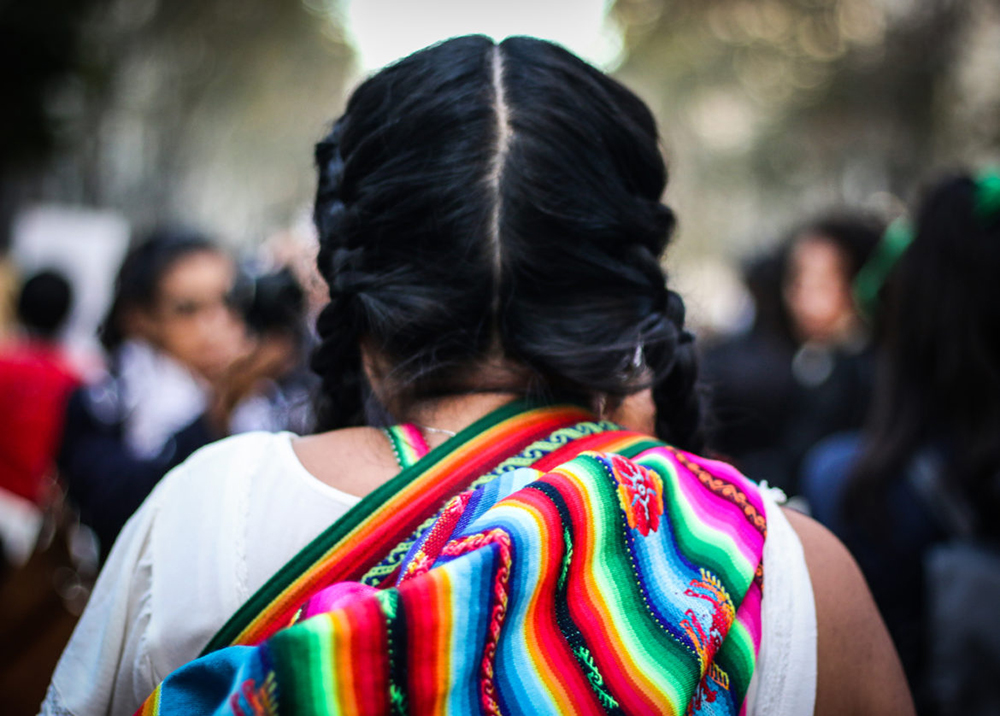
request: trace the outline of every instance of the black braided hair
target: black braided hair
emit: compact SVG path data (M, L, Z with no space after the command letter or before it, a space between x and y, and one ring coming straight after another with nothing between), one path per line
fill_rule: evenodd
M843 519L878 537L892 526L885 517L899 511L886 507L894 498L893 488L906 478L911 461L926 451L942 456L944 463L943 478L949 492L965 500L979 519L980 536L1000 541L1000 522L994 518L1000 508L1000 345L1000 210L984 211L977 203L978 184L971 175L946 175L927 188L918 206L912 242L892 270L882 292L884 332L880 344L878 380L863 434L862 448L845 491Z
M706 436L704 423L705 393L697 382L698 366L693 334L683 328L685 310L680 295L668 290L668 299L663 330L664 339L654 345L653 350L647 350L648 360L656 366L654 373L658 377L653 386L653 399L656 406L656 433L664 441L695 451L701 451L705 448Z
M321 340L311 359L311 367L322 379L317 408L318 425L334 427L360 424L363 420L362 368L359 332L351 294L335 289L344 282L337 275L343 273L349 249L337 245L337 239L342 236L346 207L340 197L340 186L344 163L340 156L339 139L344 119L335 124L329 136L315 147L315 160L319 168L319 181L315 202L314 221L322 237L317 261L320 273L330 287L330 302L323 309L317 318L317 332Z
M652 114L632 92L555 44L529 38L510 38L498 45L483 36L452 39L413 54L370 78L355 91L342 118L317 149L320 178L315 214L321 240L320 269L330 286L331 302L319 320L322 343L312 363L323 378L324 399L319 428L326 429L361 423L365 418L366 389L359 345L364 342L389 368L383 402L401 405L422 397L493 388L477 383L477 367L498 358L521 368L516 389L555 398L596 402L600 396L616 400L652 385L660 436L686 449L701 449L701 420L692 337L684 328L683 301L667 289L660 261L675 223L674 212L659 202L667 179Z

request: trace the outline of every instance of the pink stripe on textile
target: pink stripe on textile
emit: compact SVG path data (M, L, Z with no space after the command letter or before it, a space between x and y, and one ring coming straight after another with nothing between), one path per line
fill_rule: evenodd
M688 503L700 522L717 532L725 535L732 540L732 546L748 564L753 565L757 561L763 539L755 527L746 519L742 508L723 497L706 490L698 477L682 465L677 465L680 487ZM736 483L742 489L743 483Z
M688 453L684 453L688 460L703 467L707 471L740 487L748 497L750 502L762 515L765 511L763 500L755 483L741 473L734 467L727 463L698 456Z
M762 595L761 590L756 581L754 581L741 603L736 615L736 621L743 625L751 636L754 646L754 651L757 655L760 649L762 629L761 612L761 605Z
M405 441L408 446L412 450L414 462L424 457L430 450L430 448L421 431L416 425L407 423L398 426L403 435Z
M348 581L337 583L322 590L308 600L302 609L302 613L299 620L304 620L316 615L326 613L342 607L355 600L375 594L378 590L373 587L357 582Z

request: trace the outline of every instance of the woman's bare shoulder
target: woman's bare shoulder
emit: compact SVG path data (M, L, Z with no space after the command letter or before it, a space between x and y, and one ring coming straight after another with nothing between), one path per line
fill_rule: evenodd
M816 601L818 666L816 704L816 715L884 714L903 715L916 713L898 656L859 567L844 545L828 530L815 521L793 510L785 509L784 513L801 541Z

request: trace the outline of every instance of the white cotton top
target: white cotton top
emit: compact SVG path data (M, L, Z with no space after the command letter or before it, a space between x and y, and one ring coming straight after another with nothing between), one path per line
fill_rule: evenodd
M145 460L157 455L171 437L205 411L209 400L208 388L205 382L183 364L169 354L142 340L130 339L121 346L116 355L124 412L127 417L124 424L125 441L135 454ZM102 384L97 384L92 390L95 403L100 403Z
M168 474L124 527L95 586L91 599L57 666L41 711L45 716L132 715L160 681L177 668L197 657L218 629L271 575L356 503L359 499L325 484L306 471L292 449L292 433L246 433L206 446ZM769 529L764 551L765 587L762 609L762 650L750 689L748 715L793 716L812 714L816 679L816 628L813 596L800 542L769 491L763 491Z

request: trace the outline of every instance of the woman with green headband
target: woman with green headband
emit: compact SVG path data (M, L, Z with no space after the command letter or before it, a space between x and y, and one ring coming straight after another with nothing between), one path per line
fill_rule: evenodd
M993 172L945 179L928 192L911 227L904 221L893 223L869 266L860 273L857 291L870 306L881 301L882 341L878 381L867 425L861 434L834 438L817 447L807 462L804 488L817 517L840 535L856 555L894 638L915 692L930 709L935 701L950 701L943 713L980 713L977 698L1000 704L1000 688L980 670L991 668L987 653L997 654L1000 632L995 601L981 591L973 604L952 601L952 613L943 626L928 615L948 604L947 588L968 584L968 572L941 578L941 565L957 566L965 553L984 577L1000 583L1000 519L1000 271L1000 174ZM962 623L972 625L971 642L962 642L957 658L948 658L948 648L962 636ZM977 602L988 610L979 621L971 612ZM957 538L965 547L963 553L954 552ZM949 682L948 671L962 672Z

